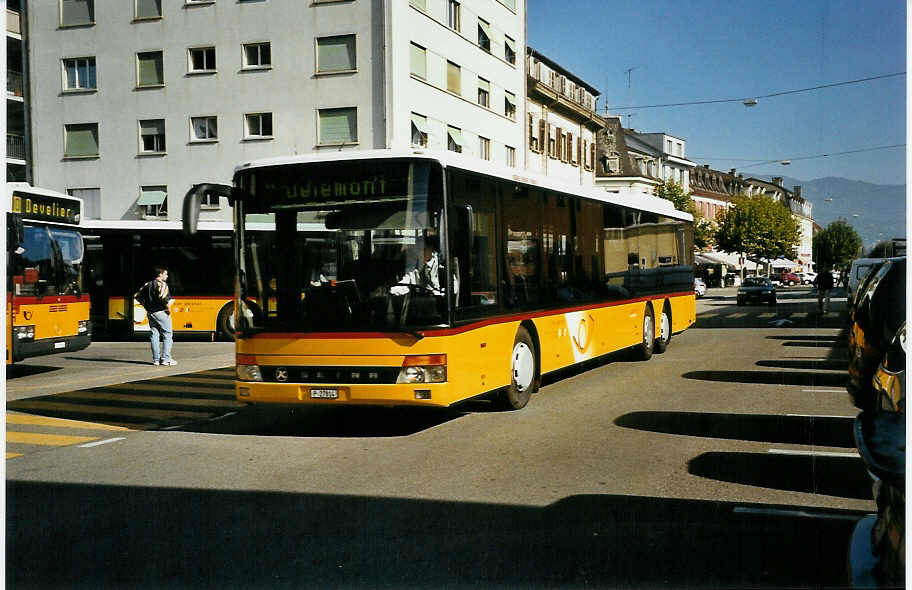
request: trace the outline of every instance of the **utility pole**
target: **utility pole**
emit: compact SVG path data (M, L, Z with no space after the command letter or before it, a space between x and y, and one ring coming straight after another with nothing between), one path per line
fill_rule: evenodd
M632 71L637 67L632 66L625 71L627 78L627 100L628 106L632 106ZM635 115L628 112L627 117L627 127L630 128L630 118Z

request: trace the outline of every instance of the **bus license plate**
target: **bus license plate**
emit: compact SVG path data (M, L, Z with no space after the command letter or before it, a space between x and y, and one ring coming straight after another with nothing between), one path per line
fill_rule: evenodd
M62 349L66 347L66 343L65 341L63 342L55 342L54 344L54 348L57 349Z
M312 398L327 399L338 399L338 389L311 389L310 393Z

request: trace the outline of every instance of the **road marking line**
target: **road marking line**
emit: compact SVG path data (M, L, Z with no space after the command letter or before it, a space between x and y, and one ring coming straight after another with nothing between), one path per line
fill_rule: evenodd
M7 424L46 426L65 428L97 430L127 431L131 429L124 427L98 423L79 421L26 414L11 413L7 413L6 418Z
M6 459L10 459L18 457L23 456L23 453L6 452Z
M7 431L6 436L7 443L18 443L47 446L64 446L96 440L99 437L74 436L11 431Z
M210 422L221 420L237 414L239 412L237 412L231 411L233 412L228 412L222 415L216 416L209 419Z
M155 420L175 418L207 418L211 416L211 412L203 412L176 410L99 406L54 402L49 402L37 400L16 401L14 407L19 408L48 411L52 410L77 414L87 414L140 417Z
M167 397L136 394L126 394L86 391L61 393L55 397L62 398L92 400L101 400L123 402L130 402L165 405L174 405L200 407L205 407L209 406L222 408L229 407L239 407L240 403L231 399L218 400L206 398Z
M847 515L835 514L817 513L800 510L757 508L743 507L739 506L734 508L733 513L783 516L787 516L803 518L808 518L857 521L861 519L864 515Z
M767 453L774 454L802 456L838 457L855 458L860 458L860 455L856 452L834 452L812 451L778 449L777 449L769 449Z
M818 393L843 393L846 391L843 389L806 389L801 392Z
M85 444L79 445L79 448L88 448L106 444L115 442L125 440L125 437L115 437L117 438L112 438L94 442Z

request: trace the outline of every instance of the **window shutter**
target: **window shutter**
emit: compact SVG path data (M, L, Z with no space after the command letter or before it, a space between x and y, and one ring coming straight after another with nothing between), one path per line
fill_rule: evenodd
M539 120L539 148L543 153L547 153L548 147L547 143L546 128L546 123L543 118Z
M319 111L320 135L320 143L325 144L330 144L357 141L357 112L355 108L343 108L339 109L324 109Z
M138 83L140 86L151 85L159 85L163 83L163 75L162 56L161 52L138 53Z
M461 67L451 62L447 62L447 90L457 94L461 94Z
M348 71L356 69L355 47L355 38L352 34L348 36L343 36L329 37L317 39L318 62L317 66L319 72L340 71Z
M579 165L581 160L585 157L582 146L582 137L577 137L576 154L576 158L574 162L575 165Z
M94 23L94 0L63 0L61 8L61 24L66 25L84 25Z
M591 143L589 147L590 161L590 167L594 167L596 151L596 145L593 141L593 143Z
M66 126L65 141L65 156L89 156L98 155L98 130L96 124L88 124L86 125L70 125Z
M426 79L426 49L413 43L411 44L410 63L410 72L415 75L423 79Z
M561 127L556 127L555 137L556 153L555 155L556 159L562 159L563 145L563 133Z

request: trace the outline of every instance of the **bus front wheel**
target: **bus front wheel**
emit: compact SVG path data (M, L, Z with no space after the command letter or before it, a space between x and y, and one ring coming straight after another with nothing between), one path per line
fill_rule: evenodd
M216 323L217 333L219 337L231 341L235 340L234 311L234 302L230 302L225 304L218 314Z
M511 375L510 384L500 395L500 406L508 410L519 410L526 406L530 399L532 393L538 389L539 383L536 348L533 339L525 328L519 327L515 338L511 356Z

